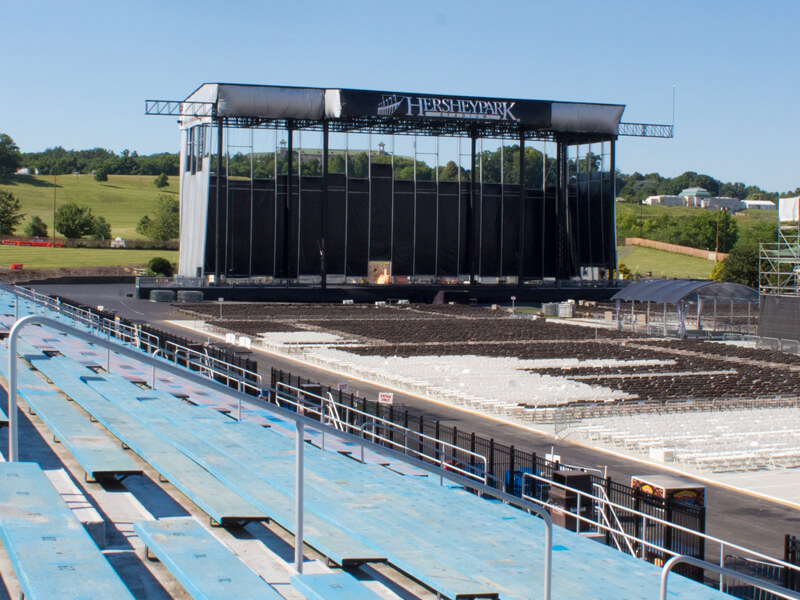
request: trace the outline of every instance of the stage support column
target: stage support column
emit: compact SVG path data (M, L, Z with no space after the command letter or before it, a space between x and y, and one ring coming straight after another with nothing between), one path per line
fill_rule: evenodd
M471 134L471 155L469 187L469 201L467 205L466 223L467 227L466 236L466 266L468 271L470 284L475 284L474 263L474 257L476 245L474 240L476 227L474 225L475 183L476 159L476 131L472 127Z
M615 159L615 139L610 142L610 169L612 190L611 199L611 223L609 227L613 234L607 243L610 247L606 249L608 260L608 270L609 274L616 272L618 262L617 253L616 224L616 182ZM604 223L604 227L608 226Z
M519 203L519 229L518 248L517 252L518 256L517 264L518 268L518 285L522 284L524 273L524 260L525 242L524 238L525 232L525 181L525 136L523 131L520 131L520 135L519 144L520 148L519 169L520 194Z
M565 239L568 234L567 189L568 169L565 143L560 140L556 140L557 152L557 157L556 214L557 236L557 253L556 274L557 280L568 279L567 266L568 240Z
M283 226L284 230L283 237L283 267L284 275L287 280L290 278L290 258L291 236L291 210L292 188L293 166L293 142L292 121L287 119L287 155L288 161L286 191L284 213L284 221Z
M221 230L220 226L221 212L221 167L223 155L222 146L223 148L223 118L217 119L217 151L216 182L215 191L216 195L215 206L215 263L214 267L215 283L219 285L220 275L221 247Z
M329 125L326 120L323 124L322 174L322 191L321 222L320 261L321 289L326 289L327 281L326 245L327 223L328 197L328 161Z

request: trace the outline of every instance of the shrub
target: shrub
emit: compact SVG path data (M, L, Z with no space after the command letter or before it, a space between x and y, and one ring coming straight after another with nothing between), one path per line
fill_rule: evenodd
M48 237L48 227L39 216L34 215L25 227L24 232L27 237Z
M173 275L173 268L171 263L166 259L162 257L153 257L148 264L148 269L155 275L159 275L169 277Z
M156 178L153 183L158 189L163 188L169 186L168 177L166 174L162 172Z

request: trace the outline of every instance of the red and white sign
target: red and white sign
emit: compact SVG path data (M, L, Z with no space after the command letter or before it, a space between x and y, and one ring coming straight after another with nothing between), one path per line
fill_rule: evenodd
M347 392L349 388L349 384L346 382L342 382L338 384L338 391L345 392Z
M382 404L393 405L393 393L389 392L379 392L378 402Z

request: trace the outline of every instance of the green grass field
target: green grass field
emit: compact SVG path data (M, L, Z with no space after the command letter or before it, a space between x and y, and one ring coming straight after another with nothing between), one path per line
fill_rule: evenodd
M715 263L705 259L638 246L628 246L626 247L618 247L618 262L623 263L629 268L631 272L643 276L650 272L653 277L678 278L691 278L708 279Z
M0 267L8 268L12 263L22 263L26 269L64 268L79 267L110 266L146 266L150 259L156 256L161 256L172 262L177 262L179 253L175 251L159 250L96 249L76 248L57 248L13 246L0 245Z
M143 239L135 231L136 225L143 215L151 213L155 197L161 193L179 194L179 176L169 177L169 187L159 189L152 184L156 176L119 175L109 175L107 182L98 182L90 175L59 175L54 186L53 176L14 176L10 182L0 183L0 190L10 191L19 201L26 220L17 228L17 234L21 235L28 220L36 214L48 225L48 232L52 235L54 192L56 207L63 203L72 202L89 207L94 215L103 217L110 223L113 237L121 237L125 239Z

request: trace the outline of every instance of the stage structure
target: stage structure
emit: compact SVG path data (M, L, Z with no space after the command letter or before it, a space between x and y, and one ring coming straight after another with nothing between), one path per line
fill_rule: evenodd
M182 101L147 100L146 114L177 116L181 134L181 215L180 276L216 281L243 277L278 283L309 283L325 287L327 283L525 284L580 279L596 281L612 278L616 268L615 201L615 145L618 135L672 137L672 126L619 123L625 106L618 105L354 90L205 83ZM335 135L341 147L329 149ZM303 138L316 140L304 149Z

